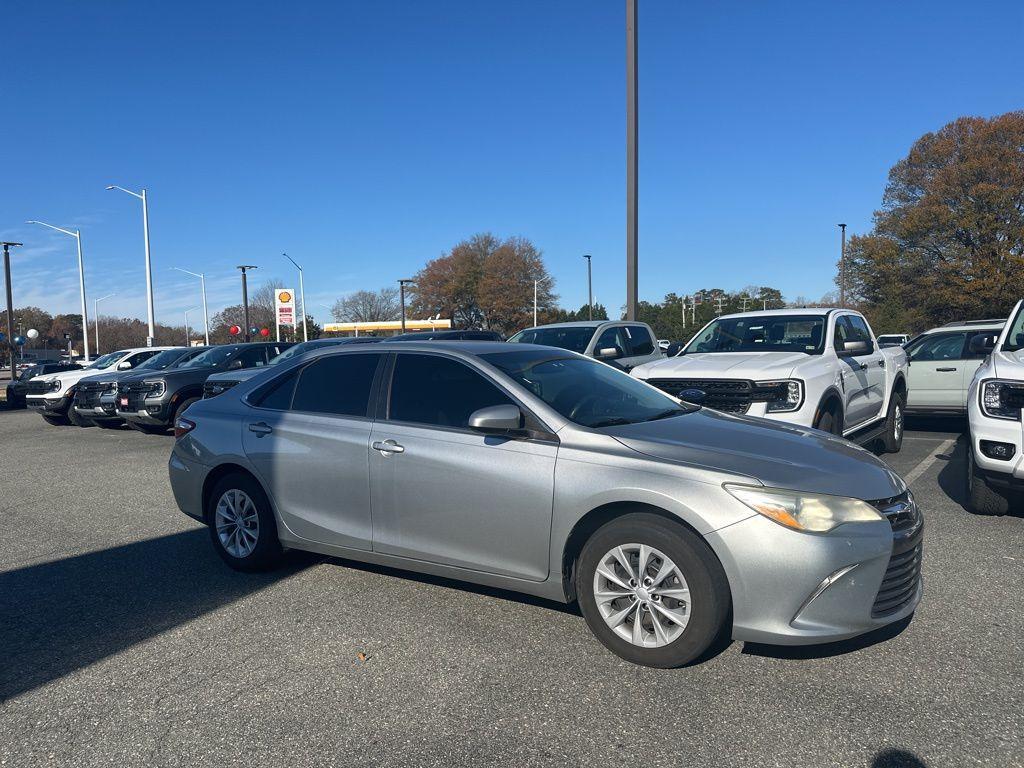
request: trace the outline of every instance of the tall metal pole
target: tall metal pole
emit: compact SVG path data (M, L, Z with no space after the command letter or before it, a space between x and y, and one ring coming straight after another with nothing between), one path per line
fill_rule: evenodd
M304 291L303 268L299 265L286 253L282 254L299 270L299 281L303 331L303 340L308 342L308 335L306 315L304 295Z
M4 255L4 264L6 295L7 315L6 319L7 333L7 342L10 353L9 357L10 369L10 378L13 382L15 378L14 345L14 327L11 270L10 269L10 256L9 251L10 247L20 247L23 243L3 241L2 243Z
M247 288L247 270L255 269L259 267L252 265L239 265L237 268L241 271L244 320L244 341L247 343L251 341L249 312Z
M202 305L204 317L204 333L205 345L209 346L210 342L209 337L209 319L207 305L207 298L204 274L200 274L202 297Z
M534 279L534 290L533 313L533 327L537 328L538 320L538 281Z
M403 334L406 330L406 318L405 295L405 287L406 283L413 283L414 279L399 279L400 289L401 319L401 330Z
M117 294L115 292L107 295L94 299L94 318L95 340L95 353L99 356L100 352L98 318L98 308L99 302Z
M582 256L587 260L588 292L588 319L593 321L593 305L592 282L592 271L591 267L592 263L592 259L591 255L586 255Z
M627 320L635 321L637 316L638 296L638 264L637 231L638 177L637 173L638 151L638 95L637 0L626 0L626 64L627 108L626 155L627 166L626 195L626 264Z
M846 308L846 281L845 258L845 239L846 223L841 223L837 225L841 228L841 253L839 273L840 308Z
M153 287L151 269L150 234L148 216L148 210L147 189L142 189L141 194L143 213L145 258L145 267L148 333L147 346L155 346L155 323L154 310Z
M77 242L77 253L80 283L80 301L82 320L83 349L84 361L89 363L90 359L90 353L88 339L87 311L84 274L84 266L82 250L82 244L80 231L76 229L75 234Z

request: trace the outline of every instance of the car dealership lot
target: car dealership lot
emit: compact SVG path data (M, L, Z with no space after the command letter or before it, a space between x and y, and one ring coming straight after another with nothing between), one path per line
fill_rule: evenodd
M171 439L128 431L50 427L32 412L0 412L0 496L5 524L0 536L0 765L178 764L185 765L541 765L639 762L649 765L1024 765L1024 575L1024 516L979 518L964 512L964 445L956 437L960 422L911 422L901 453L882 457L909 480L927 517L923 602L912 623L900 632L831 647L785 649L734 643L695 667L666 671L631 666L602 649L576 612L518 595L324 558L295 556L286 570L256 577L229 571L216 556L203 529L176 510L165 470Z

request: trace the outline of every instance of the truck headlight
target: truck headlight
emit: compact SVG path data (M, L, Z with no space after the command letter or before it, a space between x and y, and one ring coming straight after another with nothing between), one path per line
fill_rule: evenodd
M800 492L727 484L724 489L751 509L781 525L804 532L827 532L842 524L856 522L873 522L885 519L876 509L866 502L855 498L816 494L805 494Z
M145 382L149 388L146 394L146 397L155 397L163 395L165 391L165 382L161 380L156 381L149 381Z
M62 390L62 385L60 379L55 379L50 382L49 389L54 392Z
M803 402L803 385L802 381L794 379L786 380L764 381L756 382L757 387L774 388L778 394L772 399L768 400L766 409L768 413L790 412L798 410Z
M1024 389L1019 381L1006 381L989 379L982 382L979 389L980 395L980 406L985 416L1016 421L1020 419L1022 402L1024 402Z

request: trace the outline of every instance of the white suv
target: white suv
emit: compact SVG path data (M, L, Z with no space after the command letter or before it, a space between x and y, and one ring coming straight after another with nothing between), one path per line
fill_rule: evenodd
M651 327L645 323L622 321L580 321L545 325L524 329L507 340L511 343L525 343L556 347L587 355L627 371L639 365L662 359L663 353Z
M1021 300L1015 307L1010 319L998 335L978 336L970 343L974 353L989 353L975 373L969 387L967 401L969 435L968 477L969 509L975 513L1001 515L1008 511L1014 491L1023 487L1024 471L1022 424L1021 415L1024 404L1024 313Z
M906 408L908 412L939 414L965 415L967 406L967 393L975 372L987 354L984 350L971 350L975 337L996 337L1005 324L1005 319L996 319L950 323L924 332L905 346L909 362L908 376L909 394Z

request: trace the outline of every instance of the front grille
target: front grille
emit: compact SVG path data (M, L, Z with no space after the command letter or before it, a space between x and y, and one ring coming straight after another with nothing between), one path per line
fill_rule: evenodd
M104 393L112 391L114 387L114 382L83 382L78 385L76 389L75 400L75 405L80 408L93 408L100 405L100 398Z
M50 382L35 379L31 379L27 384L27 393L36 395L45 394L50 391Z
M120 384L118 388L118 406L121 410L128 411L136 411L140 410L144 407L146 397L154 390L155 386L152 382L132 382ZM127 405L121 405L121 398L127 398Z
M896 613L910 603L917 591L921 578L923 546L923 521L916 503L909 491L899 496L871 502L889 521L893 531L893 552L872 608L872 617L879 618Z
M216 381L205 381L203 388L203 399L208 399L216 396L233 387L239 383L238 381L227 381L220 380Z
M686 399L680 396L687 390L700 390L706 394L702 405L718 410L738 414L746 414L752 402L767 402L784 399L787 397L786 384L759 385L751 380L693 379L651 379L647 382L678 399Z

